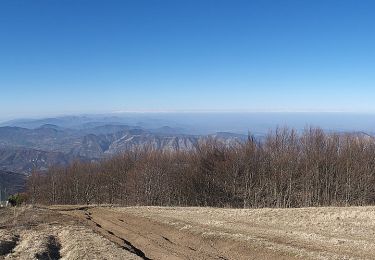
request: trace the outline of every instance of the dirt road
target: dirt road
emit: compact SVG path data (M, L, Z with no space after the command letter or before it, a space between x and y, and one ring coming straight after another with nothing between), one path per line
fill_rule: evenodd
M254 247L251 249L244 244L224 239L219 239L212 237L206 237L196 233L191 233L183 228L177 228L171 225L149 218L129 213L125 210L106 208L88 208L88 209L77 211L63 211L62 213L85 220L99 233L110 240L136 254L144 259L259 259L260 257L266 259L280 259L280 254L275 254L272 252L256 251Z
M47 208L28 208L13 210L0 210L0 259L102 259L375 259L375 207L327 208L276 209L256 209L252 210L230 209L196 208L130 207L126 208L114 207L93 207L58 206Z

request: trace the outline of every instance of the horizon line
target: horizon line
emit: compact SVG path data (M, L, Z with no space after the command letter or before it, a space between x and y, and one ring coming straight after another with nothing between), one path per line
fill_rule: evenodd
M369 115L374 114L375 116L375 111L356 111L334 110L272 110L116 110L114 111L104 112L100 113L96 112L70 113L59 113L47 115L14 116L7 119L0 119L0 124L17 120L33 120L53 118L69 117L90 116L120 115L121 114L189 114L187 113L196 114L221 114L219 113L228 114L234 114L238 113L251 114L265 114L269 113L280 114L321 114L364 114Z
M218 113L339 113L362 114L375 114L375 111L358 111L336 110L212 110L209 109L205 110L115 110L110 112L104 113L97 113L96 115L114 114L137 113L141 114L144 113L154 114L161 113ZM95 115L95 113L82 113L79 115Z

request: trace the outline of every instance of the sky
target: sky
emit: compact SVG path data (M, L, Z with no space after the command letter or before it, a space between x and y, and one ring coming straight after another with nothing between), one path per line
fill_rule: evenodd
M0 120L19 117L84 113L103 113L125 111L152 112L220 111L253 112L339 112L375 113L375 1L324 0L261 0L257 1L241 0L101 0L1 0L0 5Z

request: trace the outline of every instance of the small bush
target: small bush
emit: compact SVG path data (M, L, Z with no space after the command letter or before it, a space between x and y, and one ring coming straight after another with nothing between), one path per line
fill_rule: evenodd
M19 206L23 204L27 201L27 195L24 193L16 193L18 194L11 195L8 199L9 202L11 206Z

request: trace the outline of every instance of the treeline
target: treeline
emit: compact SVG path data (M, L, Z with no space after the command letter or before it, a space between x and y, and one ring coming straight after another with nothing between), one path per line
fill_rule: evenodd
M188 152L166 152L147 150L128 152L120 156L100 162L90 163L77 162L65 168L52 168L46 173L33 173L28 182L28 191L31 202L49 204L101 204L106 203L124 205L193 206L238 207L297 207L343 205L369 205L375 203L375 142L373 138L362 134L350 134L326 133L319 129L310 128L301 133L288 129L278 129L268 134L264 140L259 141L251 137L243 144L229 147L214 140L208 140L196 150Z

